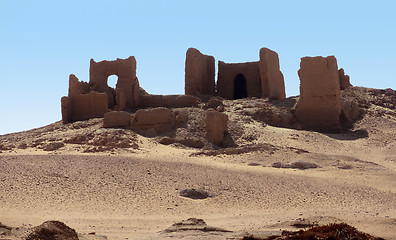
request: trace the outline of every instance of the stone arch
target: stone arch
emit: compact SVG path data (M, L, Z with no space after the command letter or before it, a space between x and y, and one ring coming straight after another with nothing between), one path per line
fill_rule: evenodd
M138 80L136 76L136 59L132 56L126 59L117 59L113 61L106 61L96 62L91 58L90 65L90 81L89 83L92 89L93 90L99 92L108 94L108 102L109 108L114 108L117 104L115 99L117 98L116 93L122 93L125 98L125 107L131 109L138 107L139 95L139 85ZM108 86L108 76L115 75L119 78L116 85L116 89L112 89L112 88Z
M241 73L240 73L236 75L234 79L234 90L233 99L239 99L248 97L247 90L247 84L245 76Z

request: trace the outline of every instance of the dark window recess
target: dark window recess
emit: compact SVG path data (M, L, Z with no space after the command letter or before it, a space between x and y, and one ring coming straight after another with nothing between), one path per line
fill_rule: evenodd
M234 82L234 99L240 99L248 97L247 92L246 79L244 75L243 74L239 74L235 77Z

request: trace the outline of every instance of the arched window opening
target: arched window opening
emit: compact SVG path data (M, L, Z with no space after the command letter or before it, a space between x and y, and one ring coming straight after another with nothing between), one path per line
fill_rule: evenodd
M116 85L118 81L118 76L116 75L110 75L108 78L107 82L108 86L114 89L116 89Z
M247 93L246 79L244 75L243 74L239 74L235 77L234 82L234 99L240 99L245 98L248 96Z

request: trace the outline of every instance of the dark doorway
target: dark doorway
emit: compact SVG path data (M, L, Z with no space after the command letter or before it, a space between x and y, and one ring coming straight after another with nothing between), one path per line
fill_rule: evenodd
M235 77L234 82L234 99L240 99L248 97L247 92L246 79L244 75L243 74L239 74Z

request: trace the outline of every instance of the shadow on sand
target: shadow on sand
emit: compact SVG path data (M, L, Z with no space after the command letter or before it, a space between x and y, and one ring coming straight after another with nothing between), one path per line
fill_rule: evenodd
M322 133L325 135L331 138L339 140L343 140L348 141L355 140L363 138L367 138L369 135L366 129L359 129L355 130L347 130L342 133Z

